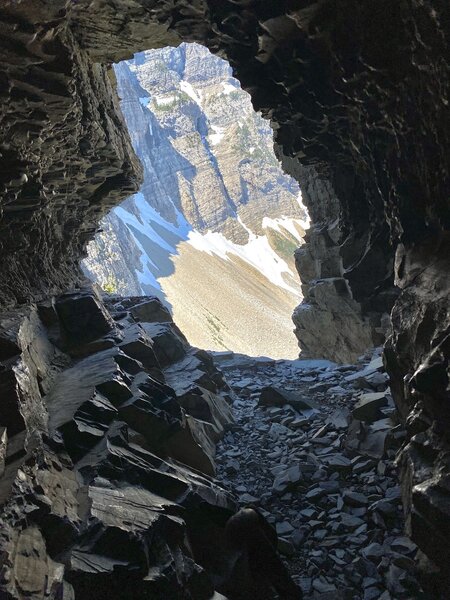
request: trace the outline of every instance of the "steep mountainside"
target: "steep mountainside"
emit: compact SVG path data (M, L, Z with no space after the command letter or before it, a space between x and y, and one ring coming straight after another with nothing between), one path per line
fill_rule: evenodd
M248 95L233 77L229 64L197 44L182 44L177 48L167 48L139 53L132 60L120 63L115 68L121 105L134 147L143 165L144 182L139 193L129 198L102 222L102 230L90 245L84 267L89 276L108 290L126 294L156 294L171 305L175 317L193 344L214 349L231 348L240 352L292 358L299 354L290 316L300 298L300 284L294 268L294 250L302 243L307 217L297 183L283 172L274 154L271 127L253 109Z

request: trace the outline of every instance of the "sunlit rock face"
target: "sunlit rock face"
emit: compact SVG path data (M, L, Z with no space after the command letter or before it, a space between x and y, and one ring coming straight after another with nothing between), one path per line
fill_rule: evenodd
M230 349L250 355L265 355L277 358L297 358L299 351L291 320L292 311L301 299L300 286L294 263L294 252L303 241L307 219L297 182L284 173L273 151L273 133L268 122L255 113L248 94L241 89L228 64L198 44L182 44L178 47L144 52L115 66L121 106L135 150L143 165L144 181L139 193L128 199L101 223L102 231L88 247L89 258L83 263L87 274L105 288L125 294L136 293L136 282L144 293L155 293L171 306L176 320L194 345L215 350Z
M385 357L391 377L395 399L408 426L409 443L403 451L403 487L414 539L445 573L450 553L447 531L450 519L447 458L449 446L449 382L448 245L450 213L448 206L449 146L448 133L448 66L444 59L449 53L448 4L440 1L362 2L356 0L261 3L227 1L165 2L130 1L62 3L7 0L2 6L2 32L7 43L2 47L2 130L7 137L1 148L3 197L1 202L2 302L24 301L70 285L75 280L78 257L107 208L138 189L139 173L111 89L112 72L101 66L131 58L133 52L189 41L200 42L229 60L236 76L251 95L254 107L274 122L279 156L292 173L315 168L338 206L338 224L334 207L319 216L343 260L344 275L353 296L376 334L396 295ZM315 195L303 194L314 222ZM306 284L309 295L317 283L313 279ZM316 345L327 354L327 339Z

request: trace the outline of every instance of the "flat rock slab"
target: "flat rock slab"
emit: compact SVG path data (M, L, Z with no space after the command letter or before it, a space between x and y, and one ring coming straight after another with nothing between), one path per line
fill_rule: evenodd
M318 406L316 402L308 398L302 397L299 394L291 392L276 386L266 386L261 391L259 398L259 404L262 406L281 406L288 404L300 410L317 408Z
M379 409L388 405L388 400L386 392L373 392L371 393L362 394L354 408L352 414L354 418L363 421L372 422L377 420L383 416Z

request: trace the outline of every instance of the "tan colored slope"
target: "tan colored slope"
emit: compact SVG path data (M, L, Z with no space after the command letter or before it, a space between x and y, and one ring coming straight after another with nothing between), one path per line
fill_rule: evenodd
M188 338L191 344L205 349L220 350L228 349L253 356L263 355L278 358L294 359L298 357L299 351L290 316L302 298L273 284L258 271L236 256L228 261L198 250L188 243L184 242L178 246L179 255L173 257L175 272L169 277L158 279L168 300L174 308L174 320Z

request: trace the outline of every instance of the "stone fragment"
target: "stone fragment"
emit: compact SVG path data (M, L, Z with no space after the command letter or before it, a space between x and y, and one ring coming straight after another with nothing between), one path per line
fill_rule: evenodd
M337 589L336 586L331 583L324 577L320 577L313 580L312 585L313 589L320 594L334 593Z
M0 427L0 479L3 475L5 470L5 463L7 452L7 446L8 440L7 435L7 431L6 427Z
M164 306L159 298L155 297L146 297L145 300L134 305L130 310L132 315L136 321L141 322L152 323L156 322L161 323L168 322L172 322L172 317L168 309Z
M337 396L344 396L351 393L348 389L346 389L339 385L335 386L333 386L328 389L328 393Z
M374 374L367 377L367 380L370 386L375 390L380 392L385 390L387 385L389 381L389 377L387 373L381 372L375 372Z
M332 494L338 493L340 490L340 486L338 482L337 481L333 481L329 480L331 481L323 481L319 483L319 487L325 491L327 495Z
M386 441L390 428L384 430L378 431L374 431L369 428L363 440L359 445L358 450L363 454L376 459L381 459L385 454L386 445Z
M295 547L293 543L283 538L279 538L277 547L279 552L284 555L290 557L294 555L295 553Z
M370 458L366 458L361 456L359 456L352 460L353 469L353 473L358 474L365 473L370 471L375 468L376 464L377 464L375 460Z
M241 502L247 505L250 504L250 505L255 504L259 504L259 499L256 497L248 493L243 493L239 498L240 502Z
M317 407L316 403L309 399L307 399L298 395L276 386L267 386L262 389L259 398L259 404L262 406L283 406L284 404L288 404L299 410L315 408Z
M391 542L391 548L398 552L407 553L411 553L417 550L417 547L415 543L411 541L408 537L404 536L400 536L396 538Z
M373 586L369 586L364 589L364 593L363 600L379 600L380 596L381 590L379 587Z
M353 531L360 527L360 526L365 524L363 520L361 518L350 515L346 513L342 513L341 516L341 521L345 528L346 528Z
M376 372L383 368L383 363L381 355L380 357L374 359L363 369L353 374L349 375L344 378L346 382L351 383L357 382L363 386L370 387L369 383L368 378Z
M324 462L331 471L335 471L343 474L348 473L352 471L352 465L350 459L349 459L343 455L338 454L334 454L329 456L324 457Z
M352 413L353 417L361 421L373 422L382 417L382 414L380 408L387 405L388 401L385 392L379 393L369 393L361 395Z
M142 323L142 327L153 343L153 350L160 366L164 368L182 358L186 353L188 349L188 345L186 340L183 335L173 323Z
M112 331L114 327L114 323L111 317L104 307L93 293L68 294L57 299L55 307L61 323L66 345L73 346L90 342L99 338Z
M301 481L302 475L299 466L294 466L285 470L278 474L275 479L272 487L275 492L280 493L284 493L289 490L291 490Z
M314 502L326 495L326 490L320 487L314 487L305 494L305 499L311 502Z
M372 543L368 546L363 548L362 553L367 559L377 563L385 553L383 546L378 543Z
M350 411L346 408L338 408L327 418L326 422L330 428L337 431L346 429L348 426Z
M290 534L294 531L294 527L288 522L287 521L283 521L283 522L276 523L276 531L278 535L282 537Z
M348 490L343 491L343 499L345 503L350 506L357 507L364 507L368 505L368 498L363 494Z
M280 424L275 422L276 423L272 423L269 429L269 436L275 440L278 440L290 433L290 429Z

